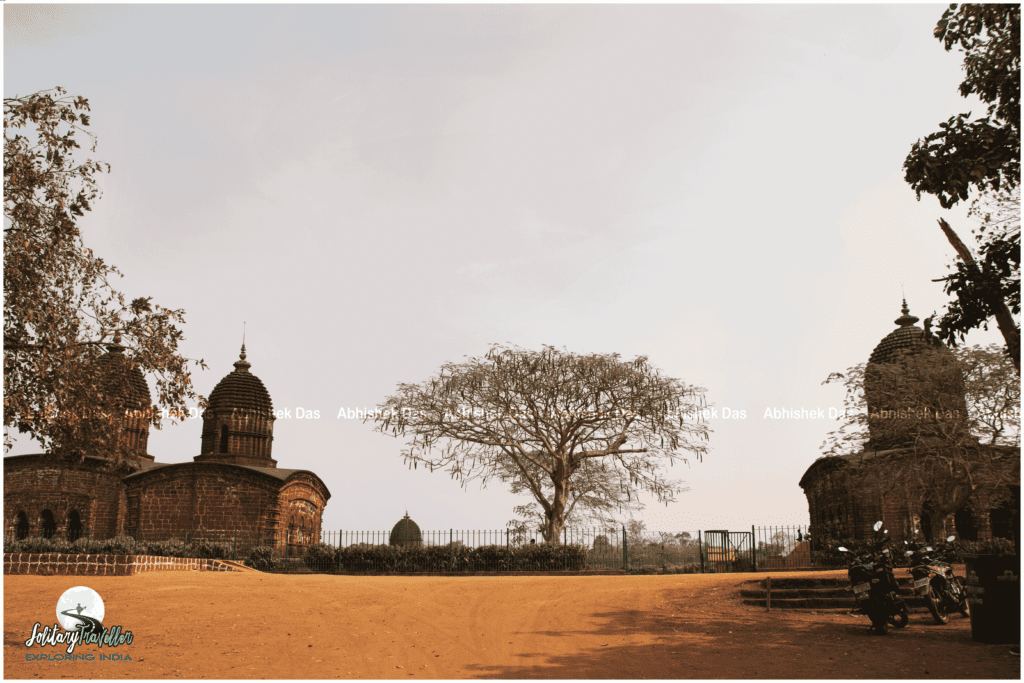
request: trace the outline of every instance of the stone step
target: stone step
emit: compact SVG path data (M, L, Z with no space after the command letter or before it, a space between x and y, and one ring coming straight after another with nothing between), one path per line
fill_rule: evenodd
M786 600L776 600L773 590L771 609L790 610L809 610L848 613L855 609L855 605L852 600L848 603L841 603L837 601L826 599L801 598ZM905 601L911 614L927 614L929 608L913 601ZM744 598L741 602L746 605L766 608L767 604L765 599Z
M845 587L850 587L848 576L836 577L813 578L787 577L783 576L771 576L773 595L777 588L782 589ZM896 573L895 578L900 587L912 585L912 577L908 574ZM766 578L759 581L753 581L749 582L758 584L763 588L767 586Z
M847 611L854 609L856 605L847 577L814 578L772 577L771 604L772 608L785 609L805 609ZM896 575L896 579L899 587L899 594L912 612L927 612L927 603L925 598L914 594L911 577ZM740 596L745 605L766 607L766 580L754 580L741 585Z

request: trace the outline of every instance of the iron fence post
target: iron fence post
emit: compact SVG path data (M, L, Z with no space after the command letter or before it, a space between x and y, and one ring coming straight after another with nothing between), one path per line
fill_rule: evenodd
M622 525L623 552L623 570L628 570L628 544L625 527L626 526Z
M700 566L701 574L705 573L703 548L701 531L698 529L698 549L700 560Z
M757 573L757 562L756 553L757 545L755 532L755 528L752 524L751 540L752 544L752 553L753 571Z

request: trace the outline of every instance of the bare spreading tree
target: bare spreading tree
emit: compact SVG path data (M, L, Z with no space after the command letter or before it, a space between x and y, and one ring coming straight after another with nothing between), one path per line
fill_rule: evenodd
M540 352L496 344L482 357L443 365L438 375L420 384L403 384L370 417L379 432L410 438L401 454L415 468L422 462L431 470L444 469L461 482L499 480L510 484L514 491L529 492L543 511L543 537L558 543L568 515L581 505L597 508L632 502L641 489L668 504L680 490L680 483L663 478L663 460L688 462L687 455L704 456L710 431L702 416L704 390L661 375L643 356L626 363L616 354L577 355L545 345Z
M839 382L846 387L845 411L840 428L830 433L823 447L826 455L843 456L856 468L859 484L887 494L917 492L927 501L938 519L944 519L975 501L983 500L990 506L1006 497L1011 485L1019 486L1020 472L1019 448L979 443L979 437L993 441L1012 439L1007 429L1019 423L1019 384L1015 391L1016 374L1007 357L998 350L984 350L973 347L957 354L938 348L900 354L894 362L858 365L842 373L832 373L824 384ZM993 400L991 395L1001 392L1006 400Z
M618 528L622 522L616 521L616 515L629 514L642 510L644 505L634 494L630 486L624 486L623 473L618 469L600 460L587 459L583 461L573 477L572 485L567 491L567 502L563 519L564 525L569 527ZM515 507L512 511L521 518L509 522L509 527L528 533L534 531L541 533L547 541L552 541L546 535L549 530L544 509L535 498L529 502ZM506 469L497 477L508 484L513 494L531 494L530 479L523 476L519 467L511 459L498 464ZM533 472L532 480L542 482L545 498L551 499L553 492L553 483L537 466L528 462L523 465ZM676 492L684 492L689 488L680 488Z
M993 344L986 347L975 346L958 348L955 352L964 377L970 430L980 441L993 445L1020 446L1020 380L1013 362L999 345Z

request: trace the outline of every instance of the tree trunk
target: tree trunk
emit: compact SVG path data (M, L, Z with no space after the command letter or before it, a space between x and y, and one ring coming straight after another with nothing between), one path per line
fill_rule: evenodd
M546 514L544 535L548 542L556 544L560 543L564 526L564 514L568 499L568 482L557 476L559 472L556 468L556 476L553 477L554 493L550 509Z
M1004 300L992 298L986 301L993 313L998 327L1004 338L1018 374L1020 377L1020 342L1019 335L1011 314ZM971 253L944 219L940 218L938 222L945 235L960 257L968 267L981 272Z

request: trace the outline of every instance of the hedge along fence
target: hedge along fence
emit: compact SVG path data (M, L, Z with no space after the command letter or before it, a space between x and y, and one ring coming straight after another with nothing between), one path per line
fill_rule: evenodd
M405 573L428 572L456 573L490 571L580 571L594 568L588 563L588 549L580 544L554 544L542 543L517 546L491 545L472 547L463 545L433 546L393 546L381 544L357 544L340 548L322 542L308 547L303 558L304 565L312 571L337 571L367 573Z
M12 536L4 535L4 553L43 553L95 555L144 555L162 557L231 560L238 560L239 550L238 545L225 541L215 541L203 538L199 538L188 541L181 539L172 539L160 541L142 541L130 536L122 536L101 540L83 538L73 541L57 537L36 537L17 540ZM249 565L259 569L273 569L276 565L276 550L267 546L258 546L248 550L246 559Z

